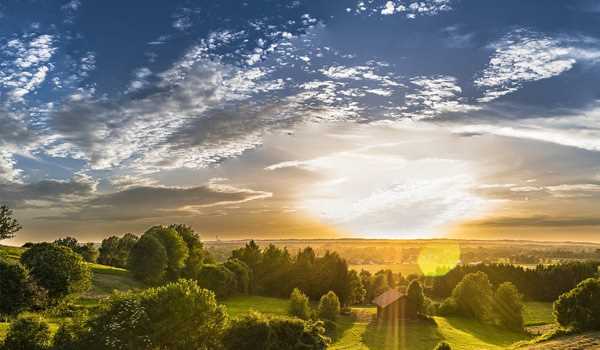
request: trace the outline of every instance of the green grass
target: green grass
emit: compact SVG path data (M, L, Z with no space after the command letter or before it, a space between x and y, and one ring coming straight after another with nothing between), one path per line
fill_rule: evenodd
M239 316L247 313L251 311L257 311L265 314L282 315L287 315L287 312L289 303L287 299L283 299L257 296L240 296L227 299L222 302L227 308L228 314L233 317Z
M24 251L25 249L20 247L6 246L4 246L0 245L0 257L7 259L7 260L16 262L19 261L21 255Z
M396 273L400 272L404 276L411 274L422 274L421 270L417 264L403 264L398 263L394 264L372 264L354 265L350 265L349 268L358 271L365 270L374 273L381 270L389 269Z
M136 290L143 289L144 285L134 279L127 270L98 264L87 264L90 266L92 273L92 286L89 291L88 291L82 295L82 299L97 299L108 296L115 290L119 291Z
M526 302L524 306L523 314L524 318L524 322L526 326L540 325L554 323L553 308L553 304L548 302Z
M447 318L434 316L435 324L422 321L400 321L396 324L383 324L375 322L372 317L376 312L374 308L353 308L354 316L345 316L340 318L337 323L341 333L330 349L339 350L386 350L391 349L432 350L439 341L447 341L455 349L463 350L472 349L505 349L516 342L529 339L526 334L507 331L494 326L481 324L474 320L455 317Z

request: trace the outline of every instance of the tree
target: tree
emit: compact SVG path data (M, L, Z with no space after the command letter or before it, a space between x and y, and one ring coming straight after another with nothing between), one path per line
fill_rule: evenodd
M321 350L326 349L331 340L325 336L325 330L321 322L308 322L298 319L272 316L268 317L258 313L251 313L239 318L234 319L231 325L226 331L223 337L223 345L226 350L250 349L273 350L292 350L296 349L317 350Z
M214 292L218 298L224 298L233 294L237 290L236 276L222 264L207 264L202 267L198 277L198 283L204 288L206 288Z
M79 244L78 240L75 238L70 236L66 236L68 237L61 238L54 241L54 244L67 247L73 250L73 251L77 251Z
M225 308L217 304L214 294L210 291L200 288L196 282L191 280L180 280L157 288L152 288L139 293L129 293L113 295L108 302L89 323L91 337L97 345L97 349L168 349L177 350L200 349L219 349L221 344L221 335L227 322L227 314Z
M348 290L347 295L348 293L347 301L348 305L355 305L363 303L365 299L367 292L363 284L361 279L356 271L352 270L349 273L348 286Z
M188 251L188 256L185 261L184 266L181 272L181 276L188 278L196 278L203 265L206 255L207 255L205 251L199 235L193 230L191 226L182 224L171 224L168 229L174 229L179 234L186 244Z
M39 303L43 304L46 296L45 290L39 288L35 282L30 279L26 270L21 265L8 262L0 259L0 315L14 315Z
M319 302L318 309L318 314L320 318L326 320L335 321L340 312L340 302L337 296L333 291L329 291L328 293L322 296Z
M55 302L72 293L87 291L91 284L91 272L81 256L66 247L48 243L40 243L34 245L21 255L21 263L27 267L36 283L47 290L49 298Z
M127 267L130 251L137 242L139 238L131 233L127 233L122 237L112 236L103 240L99 249L98 263L122 268Z
M452 349L450 345L446 342L442 341L443 342L438 343L434 350L450 350Z
M581 282L573 289L561 295L554 304L554 314L556 319L559 324L565 327L571 327L576 330L580 331L593 330L600 330L600 278L590 278Z
M95 263L97 261L99 254L98 250L95 247L93 243L84 243L86 244L81 244L75 251L82 256L82 258L86 261L91 263Z
M409 285L407 291L406 309L408 316L414 317L425 312L425 297L420 283L416 280L412 280Z
M42 321L38 318L19 318L10 325L4 344L4 348L8 350L40 350L49 349L51 339L50 330L48 324Z
M168 259L166 250L157 237L150 235L143 235L137 242L130 252L128 266L134 277L148 284L158 284L163 282L168 264Z
M233 272L236 278L237 291L243 294L249 293L251 274L250 270L246 264L240 260L236 259L228 259L223 265L232 272Z
M500 325L510 329L519 331L523 329L523 305L522 296L514 285L508 281L499 285L495 293L494 302L494 308L496 316Z
M18 222L13 216L13 212L5 204L0 207L0 240L8 239L13 238L18 231L22 229L22 226Z
M289 313L291 315L299 318L304 320L308 320L311 316L311 312L308 297L297 288L294 288L290 296Z
M151 235L159 239L159 240L166 250L167 256L167 267L166 276L168 280L175 280L180 276L180 271L184 266L189 254L189 251L185 241L179 233L173 228L162 226L154 226L145 232L143 236Z
M465 316L476 318L482 321L489 320L492 312L493 294L492 287L486 274L482 272L478 272L465 275L461 282L457 284L452 293L452 297L456 303L458 312Z

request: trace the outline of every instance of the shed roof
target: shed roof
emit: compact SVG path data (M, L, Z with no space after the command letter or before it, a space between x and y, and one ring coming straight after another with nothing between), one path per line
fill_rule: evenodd
M385 307L393 303L399 299L405 296L405 293L404 293L399 290L394 288L387 291L375 298L372 302L376 305L380 307Z

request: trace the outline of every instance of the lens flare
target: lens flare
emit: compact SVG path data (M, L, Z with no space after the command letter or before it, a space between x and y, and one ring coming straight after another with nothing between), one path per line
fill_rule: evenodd
M460 246L456 243L437 243L435 244L427 245L421 249L418 259L418 264L421 271L425 276L440 276L444 275L458 264L460 260Z

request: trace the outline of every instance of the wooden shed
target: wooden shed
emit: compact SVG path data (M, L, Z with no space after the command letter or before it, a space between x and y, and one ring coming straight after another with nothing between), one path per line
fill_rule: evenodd
M378 320L411 318L407 315L406 308L407 298L405 292L397 289L390 289L377 297L371 302L377 306L377 318Z

